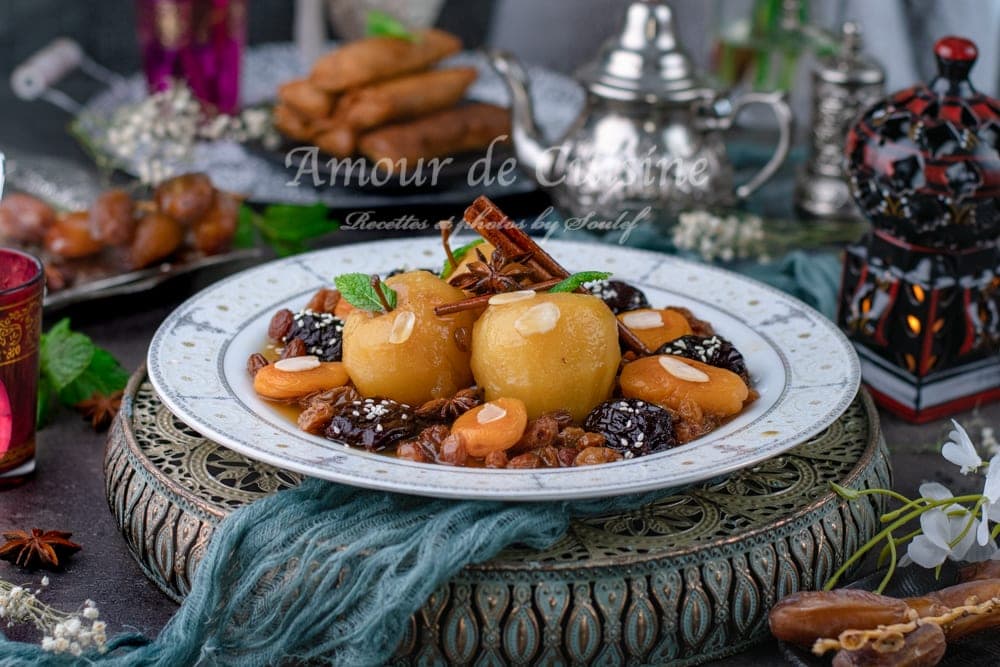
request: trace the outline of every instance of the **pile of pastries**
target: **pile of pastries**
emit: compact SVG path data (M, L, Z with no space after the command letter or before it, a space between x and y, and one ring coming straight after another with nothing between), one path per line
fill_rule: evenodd
M237 227L240 200L232 194L216 189L208 176L200 173L188 173L168 179L158 186L149 200L135 198L126 190L114 189L102 192L87 211L58 211L39 198L20 193L7 194L0 203L0 243L16 245L42 256L49 291L63 289L85 281L149 267L181 256L214 255L228 250Z
M507 110L487 103L460 103L478 74L474 67L435 67L440 61L462 50L460 39L439 29L418 30L411 39L383 36L366 38L345 44L318 59L307 78L287 82L279 88L272 118L276 129L292 141L315 145L330 156L345 158L359 154L391 172L402 160L411 165L420 159L450 156L487 147L498 137L509 134L510 122Z
M255 391L263 398L296 406L298 427L341 443L424 463L499 468L567 467L612 462L662 451L694 440L741 412L756 396L742 354L684 307L653 308L639 288L605 277L581 284L551 279L540 266L559 267L487 242L465 249L464 257L452 251L446 238L444 271L399 271L385 277L351 274L337 279L338 290L323 287L300 311L280 310L270 321L267 346L247 360Z

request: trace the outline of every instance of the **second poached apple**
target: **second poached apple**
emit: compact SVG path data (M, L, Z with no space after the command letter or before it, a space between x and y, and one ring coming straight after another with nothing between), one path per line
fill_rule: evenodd
M465 294L429 272L413 271L390 277L384 283L397 292L397 307L388 313L377 313L359 309L351 310L345 322L343 334L343 364L355 386L363 396L387 398L416 407L431 399L449 397L473 383L469 350L462 347L456 332L463 328L471 333L475 315L468 311L440 317L435 314L433 307L465 299Z
M576 421L581 421L596 405L611 396L621 356L615 316L600 298L588 295L571 293L513 293L493 298L496 305L490 305L474 326L472 341L472 369L477 382L483 389L488 402L504 397L521 399L531 419L554 410L568 410Z

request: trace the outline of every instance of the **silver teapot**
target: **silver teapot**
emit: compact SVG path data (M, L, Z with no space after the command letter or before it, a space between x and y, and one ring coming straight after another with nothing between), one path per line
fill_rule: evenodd
M676 40L671 7L661 2L639 1L629 5L620 35L606 42L596 59L577 72L577 79L586 90L586 103L578 118L563 137L553 143L543 137L535 124L526 74L514 56L500 52L491 53L492 66L506 79L512 98L512 139L520 166L550 192L559 207L570 216L614 220L630 215L633 222L652 220L668 225L680 210L732 204L749 196L777 171L789 152L793 117L782 93L749 93L730 100L705 82ZM734 187L732 167L727 156L721 132L730 128L741 110L752 104L769 105L777 118L780 132L777 148L768 163L746 183Z

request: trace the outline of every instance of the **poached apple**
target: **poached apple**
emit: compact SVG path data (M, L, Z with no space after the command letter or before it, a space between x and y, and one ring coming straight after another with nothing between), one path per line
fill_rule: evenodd
M472 330L475 315L468 311L440 317L433 310L437 306L465 299L465 293L426 271L413 271L390 277L384 283L397 293L396 307L388 312L376 312L355 308L347 314L343 334L343 364L355 386L363 396L387 398L412 406L418 406L432 399L450 397L473 382L470 366L470 351L460 343L469 338L456 333L461 329Z
M497 295L473 327L471 365L476 382L483 388L487 402L504 397L520 399L525 404L529 420L556 410L568 410L576 421L582 421L592 409L611 395L621 357L615 316L602 300L590 295L571 293L537 293L525 291Z

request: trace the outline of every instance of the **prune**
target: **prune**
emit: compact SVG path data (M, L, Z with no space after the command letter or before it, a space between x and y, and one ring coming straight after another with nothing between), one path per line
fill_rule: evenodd
M623 281L617 280L600 280L585 284L585 288L589 290L592 294L601 298L616 315L625 312L638 309L649 308L650 304L645 294L637 288Z
M353 401L332 418L324 433L327 438L345 443L351 446L359 446L371 451L380 451L416 435L418 426L409 406L387 399L367 398Z
M584 422L586 431L603 435L606 439L605 446L619 452L626 458L644 455L670 448L678 444L674 434L673 419L669 411L656 405L637 399L612 399L600 404L589 414Z
M749 385L749 376L743 355L727 340L716 335L707 337L694 335L688 335L662 345L655 353L679 356L728 370L740 376L743 381Z
M281 341L287 343L295 339L301 340L305 347L308 354L315 355L322 361L340 361L342 357L343 331L344 322L330 313L318 313L308 310L303 310L295 314L290 328Z
M132 199L126 191L118 189L113 189L103 193L96 199L89 212L90 233L93 237L109 245L123 246L131 243L134 237L136 228L136 222L134 218L134 204Z
M207 213L212 206L215 194L215 190L209 177L200 173L190 173L174 177L163 182L155 189L154 196L159 211L185 225L194 223Z

